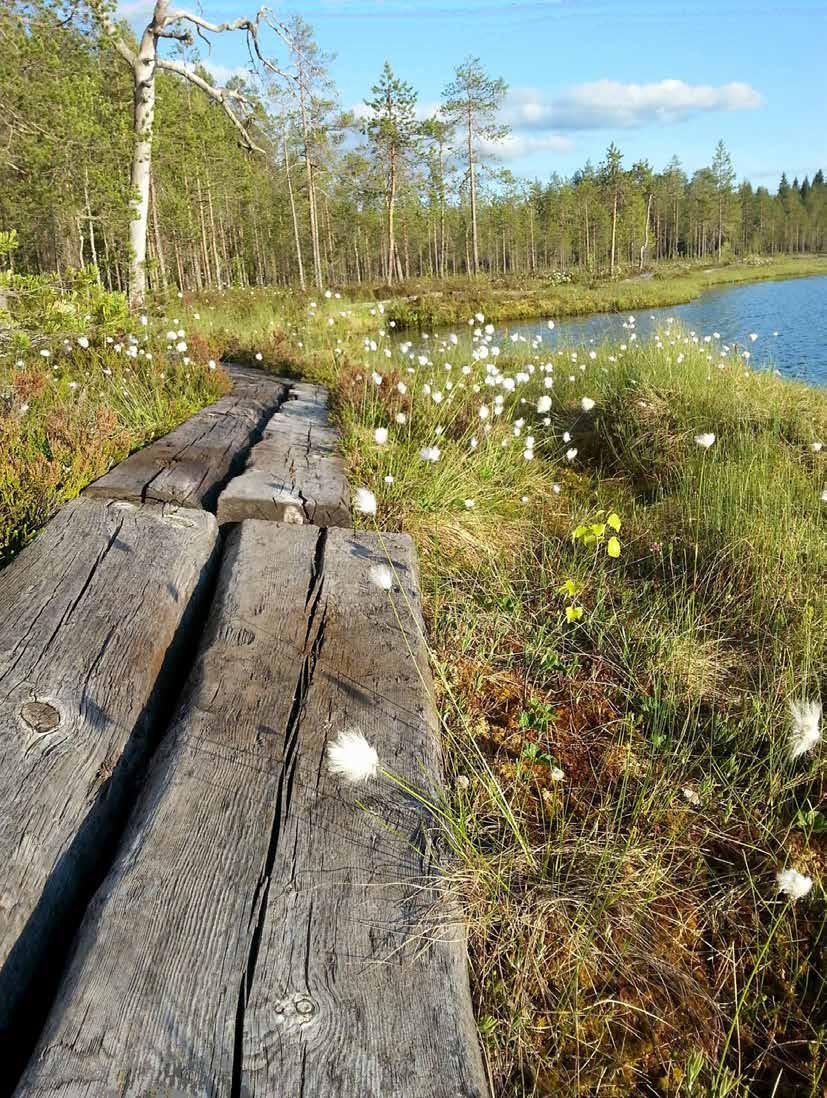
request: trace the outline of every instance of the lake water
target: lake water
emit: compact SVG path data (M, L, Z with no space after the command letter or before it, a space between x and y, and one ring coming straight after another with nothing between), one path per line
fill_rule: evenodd
M701 336L719 332L723 343L735 343L750 351L752 366L779 370L782 374L820 385L827 385L827 275L741 285L708 291L691 303L624 314L598 314L587 317L555 320L556 328L550 332L545 320L507 323L503 325L510 333L517 332L527 337L542 334L546 346L581 345L611 339L623 342L630 332L622 326L632 314L635 318L634 329L641 340L666 323L669 317ZM749 339L751 332L757 334L755 342Z

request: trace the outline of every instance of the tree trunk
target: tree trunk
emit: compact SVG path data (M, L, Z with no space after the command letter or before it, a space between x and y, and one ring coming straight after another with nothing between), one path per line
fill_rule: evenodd
M649 245L649 226L653 196L650 192L647 203L645 219L645 231L644 240L640 250L640 261L639 268L642 272L644 265L646 252Z
M468 157L471 205L473 275L477 274L479 270L479 260L477 214L477 199L476 190L475 167L473 152L473 118L469 100L467 116L467 153Z
M386 279L389 284L393 281L396 271L395 219L395 202L397 185L395 156L392 151L390 158L388 188L386 207Z
M615 187L614 193L612 219L611 246L610 269L610 275L613 276L615 268L616 242L617 213L618 203L618 196L617 187Z
M305 276L304 269L297 213L288 153L286 132L283 130L282 137L284 165L291 211L300 287L302 291L306 290Z
M157 197L153 177L150 173L150 199L155 250L162 290L166 293L167 287L167 278L162 239L160 231L157 204Z
M129 288L128 299L130 308L136 310L143 307L146 291L146 256L152 145L155 103L156 50L155 21L153 20L143 33L133 69L133 153L131 173L131 185L132 197L130 201L131 218L129 228Z
M321 290L323 286L322 270L314 179L310 144L309 127L306 106L304 76L299 79L300 105L305 164L308 188L308 195L312 248L314 264L314 278L317 289Z

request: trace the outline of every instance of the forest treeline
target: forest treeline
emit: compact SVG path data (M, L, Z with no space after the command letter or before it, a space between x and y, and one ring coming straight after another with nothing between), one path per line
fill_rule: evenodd
M703 259L823 251L827 245L827 192L822 171L803 181L782 177L776 194L738 178L722 141L707 166L689 175L675 157L660 171L643 161L629 165L613 143L600 163L543 182L518 179L491 155L506 131L497 120L507 88L472 57L447 76L440 114L423 121L415 90L385 65L356 115L343 111L329 72L330 58L319 49L309 25L293 16L283 47L291 81L234 80L228 86L244 93L245 127L257 151L244 150L232 116L187 79L159 70L147 236L149 285L194 288L281 283L323 285L484 272L495 275L623 271L664 259ZM131 81L111 42L81 4L66 8L62 0L10 0L0 15L0 230L16 230L19 246L10 255L20 271L45 272L95 263L109 288L125 289L128 275L129 169L133 146ZM211 84L213 80L184 42L179 57Z

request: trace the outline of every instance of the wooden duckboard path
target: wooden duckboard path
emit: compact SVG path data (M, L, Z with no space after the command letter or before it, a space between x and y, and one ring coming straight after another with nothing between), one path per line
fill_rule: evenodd
M415 554L410 539L247 520L229 532L211 617L176 718L156 756L113 867L90 907L37 1049L16 1093L20 1096L207 1095L327 1098L483 1098L486 1088L470 1005L462 928L437 888L428 800L440 789L437 731L419 609ZM419 800L384 776L356 788L327 772L325 745L346 729L360 729L377 749L384 767L422 792ZM370 583L369 569L390 559L396 578L390 594Z
M235 392L118 466L62 511L0 576L0 1080L0 1097L40 1095L70 1098L303 1095L335 1098L480 1098L487 1093L472 1016L461 921L439 887L428 798L440 795L440 766L413 546L407 537L328 528L350 519L325 390L230 366ZM253 445L249 471L277 468L302 502L301 526L271 508L268 521L228 519L222 534L210 509ZM328 774L325 744L351 727L363 730L405 789L386 776L355 788ZM369 568L391 560L396 577L390 594L370 583Z
M173 503L183 506L213 510L222 486L243 466L244 458L252 443L257 440L264 424L288 395L289 383L243 367L232 366L227 368L234 383L233 392L197 413L170 433L131 455L85 489L85 495L108 499L119 498L140 502L151 500Z
M308 523L320 527L351 526L349 493L342 460L338 450L338 434L331 426L327 410L327 394L319 387L298 383L293 385L290 397L263 428L263 440L252 448L245 471L229 483L219 498L217 512L219 525L251 518L298 524Z
M101 878L100 863L111 858L111 843L119 817L124 819L155 736L193 611L203 593L218 538L213 515L155 504L138 507L132 503L81 498L67 505L3 572L0 587L0 984L0 1073L14 1059L18 1032L31 1027L55 967L56 957L75 928L89 895Z

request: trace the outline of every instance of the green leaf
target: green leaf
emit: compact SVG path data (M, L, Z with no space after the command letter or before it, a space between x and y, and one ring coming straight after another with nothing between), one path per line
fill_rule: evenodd
M613 511L606 520L609 527L618 532L621 530L621 521L619 516Z
M558 593L565 594L573 598L578 594L580 589L578 584L570 578L565 583L558 588Z
M621 548L619 540L614 536L609 539L607 546L607 555L612 558L617 558L620 556Z
M584 612L582 607L568 606L566 609L566 617L568 622L571 623L578 621L582 618Z
M606 523L595 523L597 524L592 524L590 528L592 533L597 537L601 537L604 535L606 528Z

